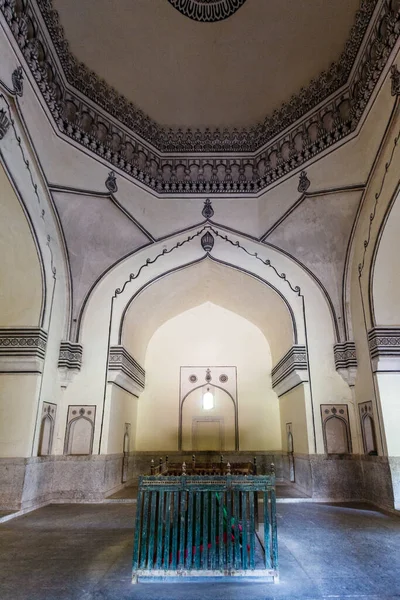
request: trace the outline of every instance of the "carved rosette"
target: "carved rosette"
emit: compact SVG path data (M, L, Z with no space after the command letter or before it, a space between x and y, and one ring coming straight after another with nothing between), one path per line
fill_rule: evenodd
M223 20L231 16L244 4L246 0L168 0L170 4L185 16L193 20L201 22L215 22Z

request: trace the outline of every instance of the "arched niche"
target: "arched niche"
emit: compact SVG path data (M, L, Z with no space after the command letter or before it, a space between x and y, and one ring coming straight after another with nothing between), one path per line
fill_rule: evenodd
M70 406L68 410L68 414L65 441L65 454L72 455L87 455L92 453L94 432L95 410L95 406Z
M203 384L192 390L181 401L181 435L183 451L212 451L217 452L238 450L237 408L233 398L225 390L218 386L212 386L214 397L214 405L212 409L203 409Z
M325 405L321 405L321 411L323 426L323 430L325 450L326 454L346 454L351 452L351 443L349 422L348 409L347 405L343 405L339 404L334 406Z
M287 300L274 286L240 269L207 257L190 265L179 268L156 279L138 290L131 299L123 312L119 332L119 341L139 362L143 362L149 339L161 324L184 311L208 301L212 302L246 318L260 329L269 341L273 362L277 362L283 355L298 340L297 327L292 308Z

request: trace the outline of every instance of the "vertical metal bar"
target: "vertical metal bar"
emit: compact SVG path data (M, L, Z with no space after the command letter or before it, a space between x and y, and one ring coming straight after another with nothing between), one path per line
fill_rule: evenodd
M233 550L232 543L232 491L230 488L226 493L226 498L227 520L227 527L226 525L227 533L227 566L228 570L232 568L232 554Z
M140 568L143 569L146 567L147 553L148 526L149 514L149 492L145 491L143 494L144 498L143 507L142 530L141 550L140 557Z
M164 551L164 569L168 571L170 564L170 533L171 511L171 497L172 493L168 490L166 493L166 501L165 512L166 510L165 519L165 528Z
M210 529L209 536L211 540L210 561L210 568L215 570L216 564L216 541L217 533L216 510L216 496L215 492L211 492L211 508Z
M264 507L264 536L265 558L265 565L266 569L271 569L271 552L270 529L269 506L268 490L263 493Z
M154 560L154 542L155 534L156 512L156 507L158 492L153 490L151 493L151 508L150 515L149 534L148 553L147 568L153 568Z
M180 507L180 515L179 540L179 552L178 569L183 569L185 562L185 551L186 531L187 515L186 508L186 504L187 494L186 490L181 490Z
M240 562L240 544L239 521L240 517L239 504L239 493L236 489L233 493L233 499L234 503L233 507L234 525L234 563L235 569L240 569L241 565Z
M247 570L248 566L247 533L248 524L247 511L247 494L251 495L253 492L248 492L244 491L246 492L241 492L242 500L242 568ZM251 498L250 501L251 504Z
M219 565L219 569L223 571L225 560L225 555L224 532L224 517L225 495L222 490L218 495L219 500L218 505L218 514L219 528L218 532L219 542L218 559Z
M193 538L193 530L194 524L193 515L194 493L191 489L188 492L187 528L187 557L185 563L187 569L191 569L192 565Z
M139 484L139 488L136 507L136 518L134 538L133 558L132 565L132 570L137 570L139 567L139 560L141 539L142 509L142 492L140 488L140 482Z
M255 569L255 547L256 531L255 508L255 502L258 502L257 492L253 495L249 494L249 526L250 548L250 569Z
M157 517L157 540L156 559L155 568L160 569L162 565L163 534L164 516L164 506L165 492L161 490L158 495L159 497Z
M209 491L204 491L203 494L203 537L202 568L207 570L208 566L208 524L209 516L208 512L209 502Z
M200 570L200 543L201 521L201 493L196 491L195 514L195 568Z
M172 554L171 569L176 571L177 565L177 560L178 538L178 532L179 524L178 520L179 516L179 492L173 492L173 517L172 540Z
M278 570L278 552L277 529L276 504L276 498L275 489L271 489L271 511L272 545L272 565L274 569Z

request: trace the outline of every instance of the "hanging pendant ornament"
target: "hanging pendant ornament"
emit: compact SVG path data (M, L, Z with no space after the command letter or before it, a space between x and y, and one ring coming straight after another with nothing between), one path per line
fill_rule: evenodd
M208 197L204 202L204 206L202 212L203 217L208 220L212 218L214 214L214 212L211 201Z

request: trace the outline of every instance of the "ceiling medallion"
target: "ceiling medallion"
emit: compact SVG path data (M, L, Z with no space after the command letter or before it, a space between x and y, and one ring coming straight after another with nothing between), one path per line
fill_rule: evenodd
M246 0L168 0L180 13L196 21L203 22L215 22L223 20L227 18L233 14L243 5Z

